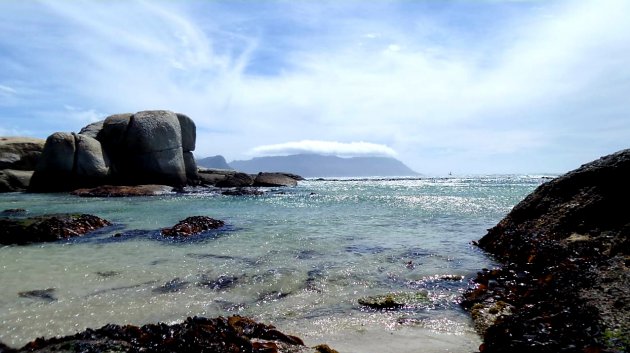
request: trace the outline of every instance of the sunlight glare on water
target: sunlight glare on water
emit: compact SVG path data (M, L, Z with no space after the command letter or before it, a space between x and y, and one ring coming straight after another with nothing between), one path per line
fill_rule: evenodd
M32 215L57 212L90 213L112 221L114 226L68 242L0 247L0 341L18 347L37 337L72 334L87 327L96 328L108 323L131 324L180 321L189 316L245 315L277 326L280 330L303 337L308 344L327 343L342 352L471 352L481 343L457 302L469 279L482 267L492 266L492 261L470 244L501 219L519 201L544 179L518 176L398 180L308 180L293 188L267 189L265 196L224 196L208 193L153 197L84 199L63 194L0 194L0 209L25 208ZM226 221L227 228L182 241L162 240L156 231L193 215L205 215ZM375 311L357 304L361 297L394 293L410 294L427 292L426 301L394 311ZM47 290L48 296L31 294Z

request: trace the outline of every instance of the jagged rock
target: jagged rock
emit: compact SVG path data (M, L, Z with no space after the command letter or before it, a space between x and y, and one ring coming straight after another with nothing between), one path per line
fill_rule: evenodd
M185 237L198 234L208 230L222 228L225 224L223 221L204 216L191 216L179 222L174 226L170 228L165 228L160 231L165 236L172 236Z
M83 197L117 197L140 196L156 196L175 193L173 187L165 185L146 185L126 186L104 185L94 188L85 188L72 191L71 194Z
M92 215L84 214L59 214L57 215L47 215L25 218L0 218L0 244L23 244L54 241L83 235L87 233L112 224L108 221Z
M577 169L543 184L521 202L478 242L479 246L510 264L500 269L480 272L475 280L476 286L465 294L464 307L484 310L500 300L510 307L510 312L494 318L494 322L485 330L483 353L515 351L559 352L564 351L620 352L630 350L630 341L614 341L611 337L630 337L630 216L623 206L630 197L630 150L624 150L584 165Z
M289 174L283 173L274 173L260 172L254 180L254 186L297 186L297 180Z
M45 140L36 138L22 137L0 137L0 169L29 170L34 170L38 160L42 152L44 146Z

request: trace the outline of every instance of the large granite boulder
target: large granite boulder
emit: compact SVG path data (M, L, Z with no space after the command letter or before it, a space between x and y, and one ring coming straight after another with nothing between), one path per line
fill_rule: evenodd
M185 115L162 110L144 111L133 114L120 114L109 116L105 120L93 123L81 129L80 134L56 133L48 138L31 183L31 191L58 191L109 184L124 185L159 184L178 186L195 183L199 180L196 164L192 151L195 147L196 129L194 122Z
M29 170L34 170L40 156L44 147L45 140L36 138L22 137L0 137L0 169Z
M497 305L508 309L505 314L495 317L480 330L484 335L483 352L527 351L548 352L626 352L630 350L630 281L630 215L624 205L630 198L630 150L624 150L592 162L542 185L522 201L478 242L479 246L509 264L502 268L480 272L475 281L476 287L465 294L464 306L471 310L474 319L488 320L484 313L498 312Z

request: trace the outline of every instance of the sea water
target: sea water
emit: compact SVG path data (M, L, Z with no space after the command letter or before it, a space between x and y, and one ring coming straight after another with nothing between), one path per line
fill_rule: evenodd
M111 323L139 325L158 322L175 323L189 316L247 316L278 327L281 331L302 337L309 346L325 342L341 352L471 352L481 344L468 315L458 305L462 293L480 268L495 266L494 261L470 243L498 222L512 207L546 179L535 176L486 176L465 178L376 179L354 180L307 180L292 188L268 188L263 196L224 196L210 192L127 198L81 198L65 194L32 194L14 193L0 195L0 209L24 208L31 215L68 212L93 214L111 221L113 225L88 235L68 241L0 248L0 342L19 347L36 337L66 335ZM225 228L181 241L161 238L158 230L193 215L204 215L226 221ZM391 294L417 295L422 299L396 310L374 310L358 304L361 297ZM28 295L32 290L49 290L45 296Z

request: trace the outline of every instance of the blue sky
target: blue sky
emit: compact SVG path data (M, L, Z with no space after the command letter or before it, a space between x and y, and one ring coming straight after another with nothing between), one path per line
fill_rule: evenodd
M45 137L55 131L78 131L82 126L112 114L152 109L167 109L188 114L198 127L197 157L223 154L229 161L263 155L313 151L343 155L393 155L421 173L524 173L565 172L602 155L630 147L630 37L630 1L384 1L59 1L1 0L0 5L0 134Z

